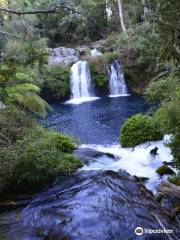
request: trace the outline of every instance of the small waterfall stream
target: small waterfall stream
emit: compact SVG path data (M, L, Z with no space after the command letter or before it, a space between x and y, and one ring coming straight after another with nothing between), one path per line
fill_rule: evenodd
M70 79L71 85L71 100L67 102L76 103L77 101L77 103L81 102L92 99L95 95L94 94L93 87L91 79L89 65L87 61L77 61L71 68L71 75Z
M112 64L109 67L109 82L110 94L111 96L122 95L127 94L127 88L125 82L124 74L123 71L122 66L119 61L120 60L114 60Z

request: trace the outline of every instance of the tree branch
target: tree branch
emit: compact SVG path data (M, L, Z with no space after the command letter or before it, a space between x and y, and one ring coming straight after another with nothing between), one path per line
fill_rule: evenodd
M50 9L40 10L24 11L13 10L13 9L0 8L0 12L4 12L13 14L21 16L21 15L34 14L41 14L56 13L59 7L60 8L61 8L69 10L73 12L74 13L80 14L80 12L79 12L74 9L73 8L62 5L56 5L56 6Z

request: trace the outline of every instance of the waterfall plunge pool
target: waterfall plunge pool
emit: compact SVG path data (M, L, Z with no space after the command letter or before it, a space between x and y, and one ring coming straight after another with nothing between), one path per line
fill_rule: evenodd
M119 139L120 129L124 121L131 116L137 113L146 112L147 106L143 98L139 96L135 95L131 95L124 97L117 97L115 98L107 97L96 99L95 101L91 101L85 102L81 104L65 104L58 102L52 105L54 111L49 114L44 122L47 128L58 130L56 131L61 131L66 134L71 135L80 140L81 144L111 144L111 145L119 143Z

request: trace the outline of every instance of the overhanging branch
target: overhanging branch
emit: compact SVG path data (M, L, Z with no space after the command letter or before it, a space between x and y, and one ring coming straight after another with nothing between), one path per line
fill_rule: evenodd
M80 14L81 13L72 8L67 6L61 5L56 5L56 6L50 9L40 10L24 11L13 10L13 9L0 8L0 12L4 12L13 14L21 16L22 15L38 14L45 14L52 13L56 13L59 8L61 8L72 11L74 13Z

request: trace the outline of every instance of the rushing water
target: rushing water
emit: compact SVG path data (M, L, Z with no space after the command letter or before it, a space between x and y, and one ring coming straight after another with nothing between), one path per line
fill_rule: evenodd
M70 99L69 103L74 103L72 102L79 103L79 100L83 102L84 101L88 100L93 97L95 96L91 79L89 65L87 61L79 61L74 64L73 65L71 69L70 84L71 82L71 101Z
M109 80L110 96L114 96L123 95L127 94L127 89L126 85L123 71L121 63L120 64L119 60L114 60L114 61L109 67Z
M130 175L148 176L150 179L149 183L150 189L157 177L154 170L163 160L169 160L170 154L169 150L163 146L161 141L149 146L144 145L138 146L132 153L132 149L124 149L118 144L119 134L119 130L126 118L138 112L144 112L146 109L146 105L142 98L135 96L126 96L128 97L110 98L104 98L78 105L57 103L53 105L54 111L50 113L44 123L49 128L58 130L71 135L80 139L81 145L79 149L75 151L75 154L80 157L84 165L79 171L70 177L58 177L54 183L45 191L34 196L29 202L27 206L8 213L2 213L0 216L0 239L5 240L113 240L159 240L178 239L178 228L175 223L171 221L166 213L141 184L136 183ZM149 229L173 229L174 233L170 237L166 234L154 234L153 236L146 234L139 236L135 235L134 231L137 226ZM155 159L150 158L148 150L155 145L159 147L159 157Z

